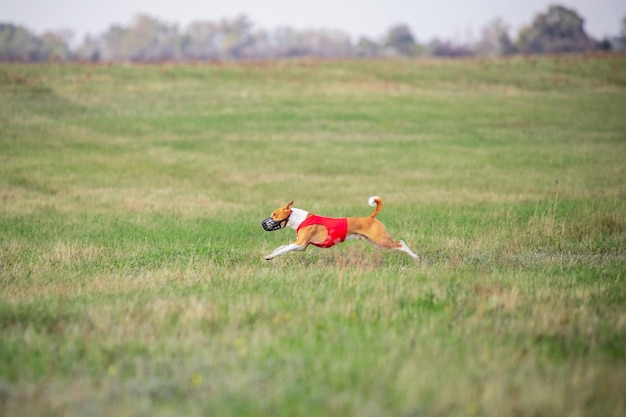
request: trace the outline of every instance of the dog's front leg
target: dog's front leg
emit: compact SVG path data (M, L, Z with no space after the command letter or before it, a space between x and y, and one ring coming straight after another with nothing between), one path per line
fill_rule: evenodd
M306 249L306 245L300 245L293 243L292 244L281 246L277 248L270 254L264 257L265 260L270 260L276 257L292 251L303 251Z

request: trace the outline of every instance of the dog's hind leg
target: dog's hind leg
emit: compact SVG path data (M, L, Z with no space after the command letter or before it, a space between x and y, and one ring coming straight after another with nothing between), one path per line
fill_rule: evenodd
M406 244L404 241L400 240L399 242L401 246L398 248L394 248L394 249L405 253L409 255L418 261L421 261L421 257L413 252Z
M387 235L383 237L376 240L372 239L371 237L365 236L364 237L377 248L381 250L394 250L402 252L407 254L416 260L421 262L421 257L413 252L406 244L405 242L401 240L396 242L389 236Z

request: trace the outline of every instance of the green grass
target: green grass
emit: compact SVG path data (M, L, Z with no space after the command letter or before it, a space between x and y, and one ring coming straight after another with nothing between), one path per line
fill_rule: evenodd
M622 55L573 56L490 60L275 61L238 64L126 66L0 65L0 414L7 416L245 415L378 416L623 416L626 412L626 152L626 60ZM313 248L265 262L263 256L294 238L293 231L264 232L259 223L274 209L293 199L298 207L328 216L367 215L369 195L381 195L386 205L378 217L394 237L402 239L424 259L420 264L403 254L379 252L356 240L327 250Z

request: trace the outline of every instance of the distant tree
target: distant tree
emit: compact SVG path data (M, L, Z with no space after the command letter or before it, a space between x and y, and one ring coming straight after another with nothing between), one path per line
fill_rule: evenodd
M219 33L219 39L218 46L220 53L220 57L224 59L232 59L243 58L245 49L251 45L253 37L252 32L253 23L244 15L241 15L232 20L225 19L218 25Z
M626 51L626 16L624 16L621 23L620 31L617 37L615 37L613 42L612 43L613 49L620 51Z
M27 29L23 27L10 24L0 23L0 60L5 61L27 61L25 62L48 60L48 54L41 40Z
M575 52L593 49L595 42L584 32L584 20L578 15L576 11L560 6L549 6L548 12L537 15L531 25L524 28L520 31L517 42L517 46L521 52L534 53Z
M427 46L429 53L434 56L445 57L464 57L471 56L475 54L473 47L470 45L463 44L459 44L449 41L441 40L436 38L429 42Z
M82 44L79 45L75 50L73 55L75 60L84 61L97 62L101 60L102 47L101 42L99 38L86 35L83 40Z
M352 55L352 46L350 36L344 32L339 30L325 29L311 29L301 33L303 43L306 47L308 56L335 58L343 57Z
M338 30L318 29L312 29L301 31L288 27L282 26L270 32L261 31L254 34L253 37L254 42L246 51L250 50L254 52L254 56L258 57L260 53L265 54L261 57L269 58L288 57L321 57L334 58L351 56L353 53L350 37L347 33Z
M417 43L408 26L403 24L399 24L391 28L385 37L383 45L393 54L408 56L415 56L417 53Z
M380 55L382 49L380 44L375 41L370 39L366 37L360 37L355 47L355 55L362 57L374 57Z
M147 15L137 15L128 29L118 25L111 26L104 35L102 41L102 50L103 59L109 61L157 61L172 60L180 58L180 37L176 25L169 25Z
M41 36L42 45L49 60L64 61L70 60L72 57L72 52L69 46L75 34L70 30L59 30L61 31L47 32Z
M94 42L95 43L99 44L101 60L109 62L110 61L120 61L126 59L122 50L122 46L128 29L127 29L120 25L116 24L109 27L107 31L103 33L99 40Z
M277 28L270 33L268 37L268 42L270 46L271 50L270 54L274 57L303 56L307 55L307 50L305 45L304 45L300 35L295 29L287 26L283 26Z
M187 59L201 60L216 59L220 58L219 42L220 38L218 25L212 22L206 21L201 22L195 22L191 23L181 37L181 45L183 49L183 56Z
M595 43L593 49L600 51L611 51L613 48L612 41L607 38L605 38L596 42Z
M250 44L245 49L244 54L249 58L261 59L274 58L276 57L275 50L271 34L268 30L260 29L252 32Z
M485 26L482 31L482 37L475 47L476 52L480 55L493 56L499 56L511 54L515 52L515 46L509 36L509 27L501 18L496 18Z
M0 23L0 61L15 61L32 62L52 60L57 60L64 61L71 58L71 51L69 45L73 35L72 31L64 30L53 32L46 32L42 36L38 36L23 27L10 24L6 24Z

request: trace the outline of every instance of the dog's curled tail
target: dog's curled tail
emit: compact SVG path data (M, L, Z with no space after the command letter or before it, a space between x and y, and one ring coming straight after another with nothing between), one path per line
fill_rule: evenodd
M372 214L371 213L369 217L374 218L382 209L383 203L380 197L376 196L373 196L369 198L368 202L369 206L374 207L375 207L375 209Z

